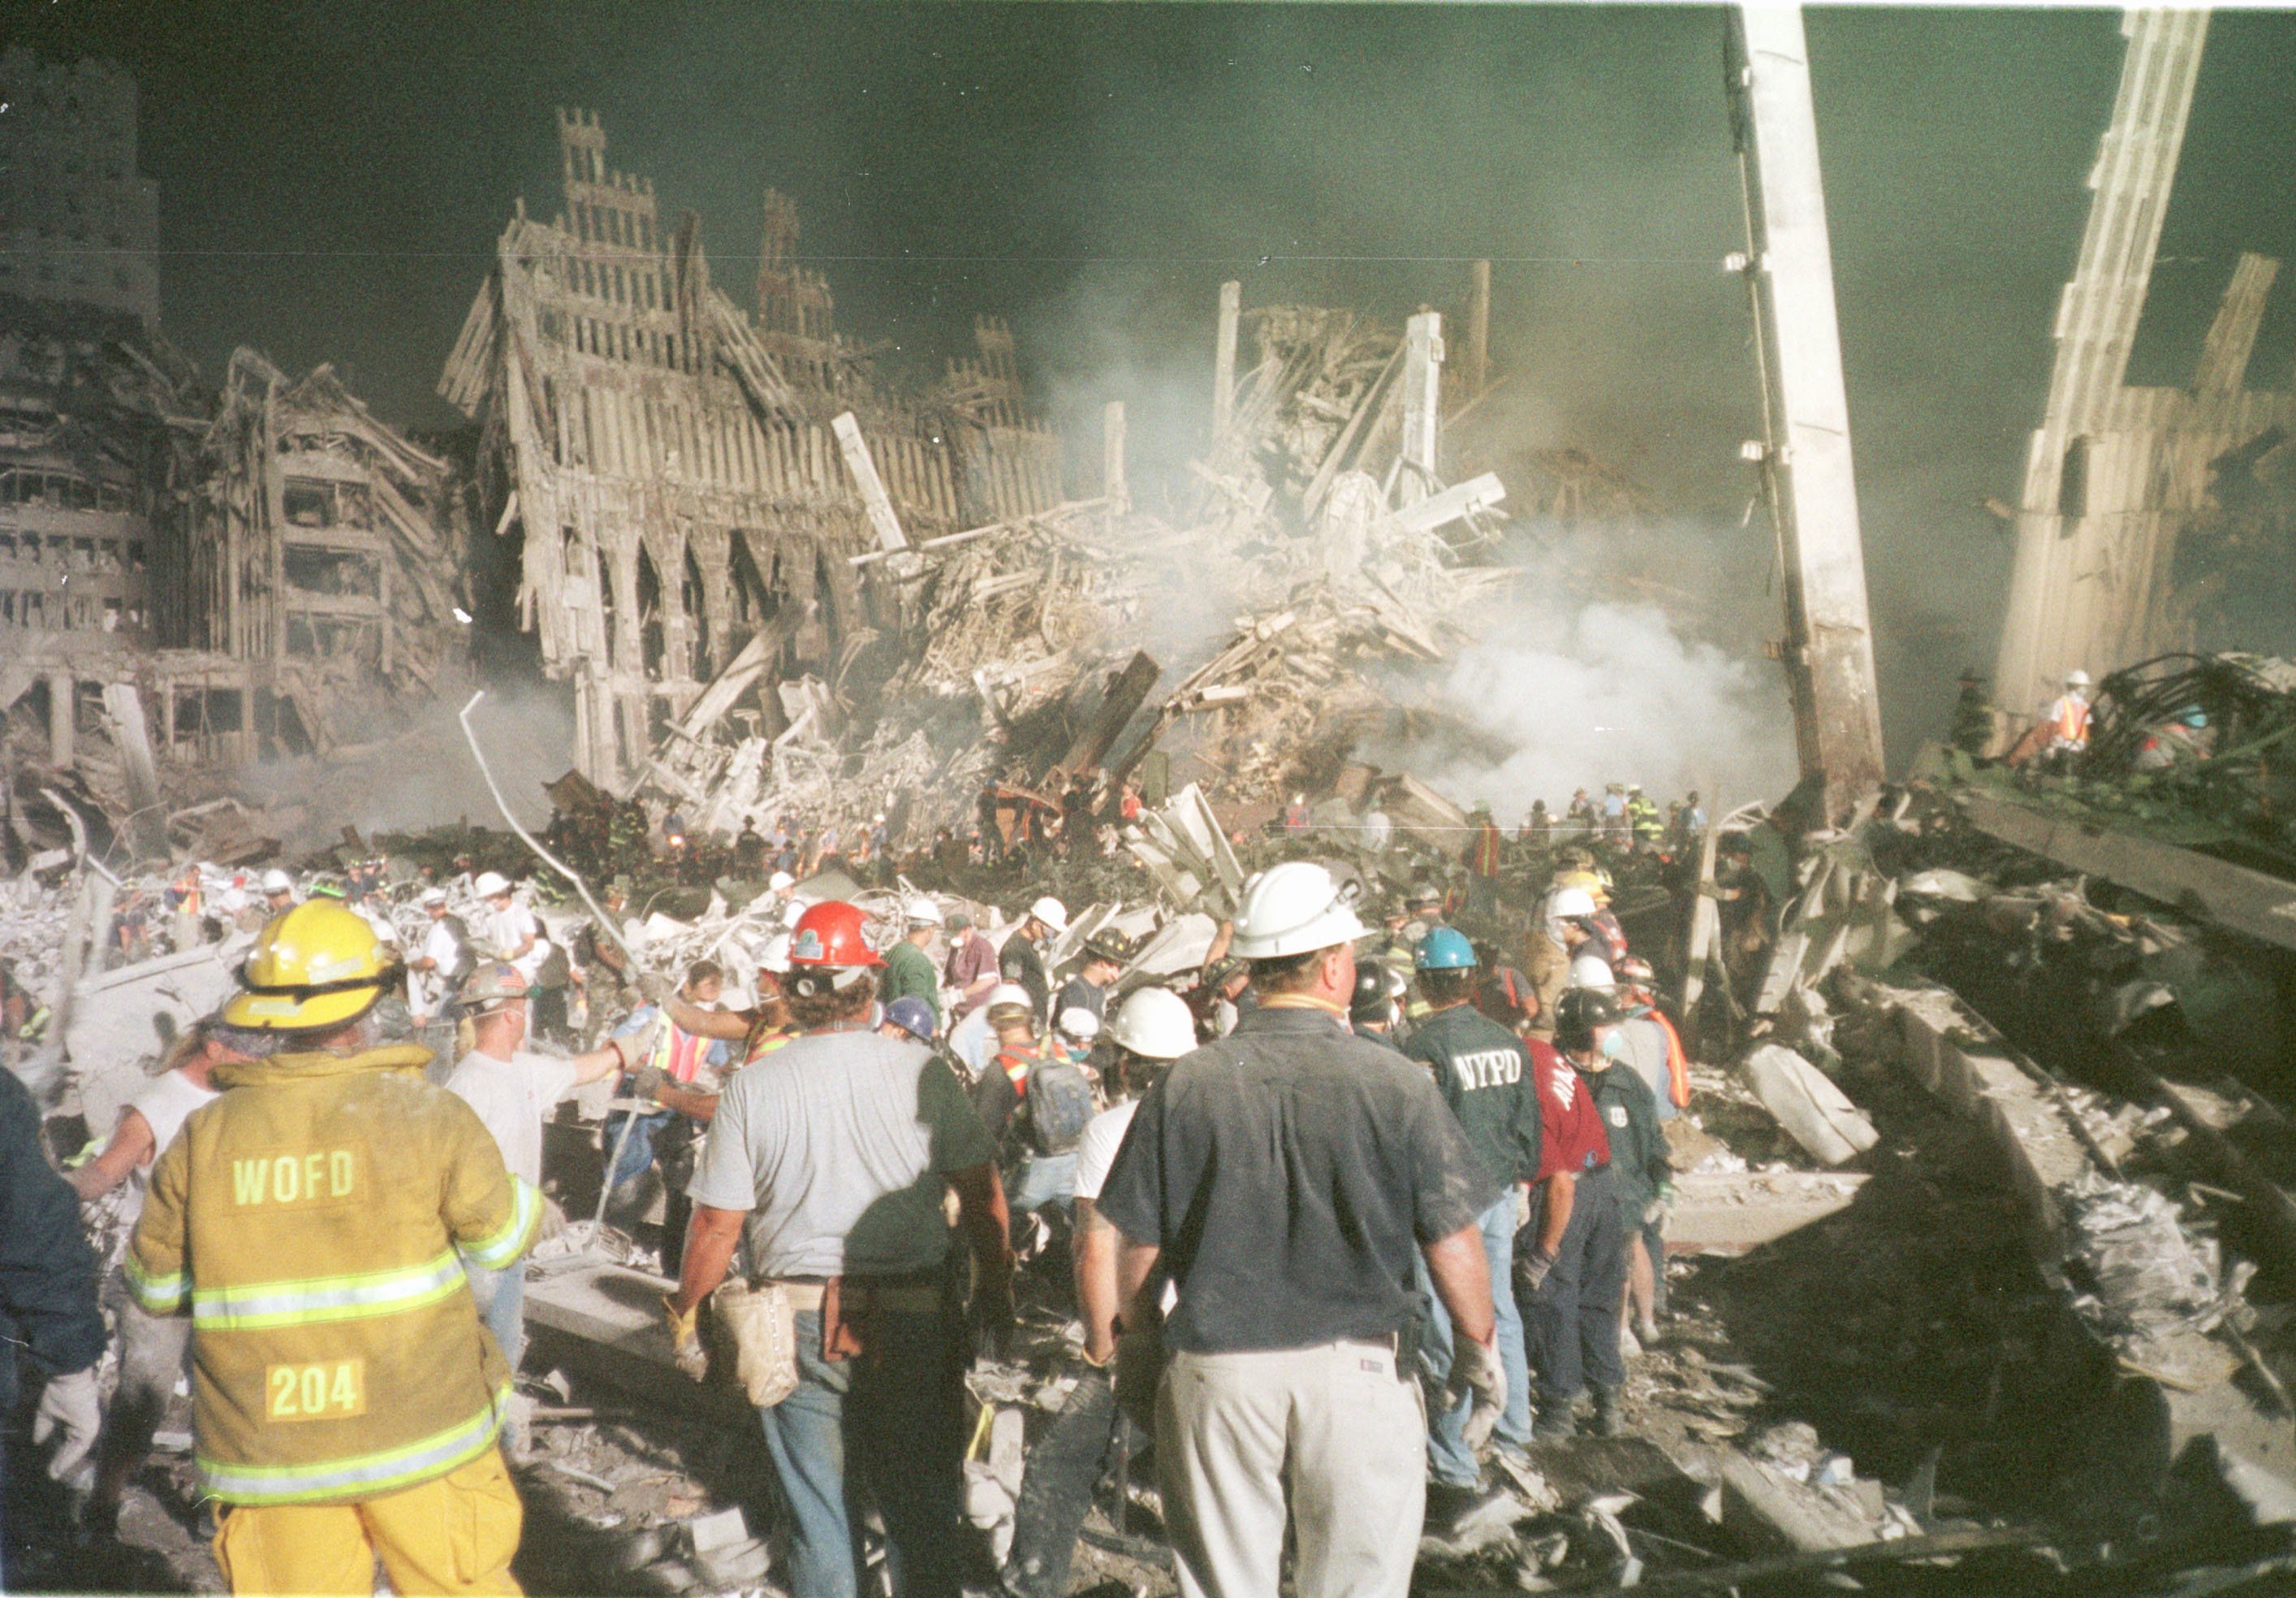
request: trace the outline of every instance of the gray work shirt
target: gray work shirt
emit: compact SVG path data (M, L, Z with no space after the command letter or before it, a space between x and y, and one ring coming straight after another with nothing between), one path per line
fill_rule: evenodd
M951 1242L942 1197L948 1173L994 1163L995 1146L951 1072L922 1045L862 1030L808 1034L747 1065L724 1087L687 1193L697 1204L748 1213L743 1236L748 1271L758 1277L914 1274L940 1265Z
M1165 1322L1168 1346L1200 1353L1307 1348L1345 1340L1378 1340L1399 1332L1418 1311L1413 1266L1418 1250L1474 1222L1504 1191L1483 1173L1458 1122L1422 1066L1382 1045L1354 1037L1337 1018L1316 1009L1264 1006L1243 1014L1232 1035L1185 1056L1145 1094L1097 1201L1099 1210L1131 1241L1156 1245L1179 1299Z

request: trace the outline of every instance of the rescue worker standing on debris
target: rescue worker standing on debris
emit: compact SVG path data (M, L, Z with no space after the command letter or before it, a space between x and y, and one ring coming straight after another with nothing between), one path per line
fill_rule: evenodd
M1059 900L1048 896L1037 899L1020 925L1007 937L999 952L1000 980L1018 985L1029 993L1037 1020L1046 1020L1052 993L1046 954L1053 939L1067 930L1067 911Z
M1628 1057L1628 1047L1616 1021L1602 1028L1601 1045L1589 1056L1573 1055L1573 1063L1590 1089L1611 1151L1611 1185L1620 1217L1621 1249L1620 1299L1616 1311L1622 1329L1627 1326L1631 1288L1638 1275L1642 1285L1638 1333L1644 1343L1653 1341L1659 1334L1652 1305L1652 1274L1663 1272L1662 1242L1655 1258L1647 1254L1644 1239L1645 1225L1655 1226L1673 1196L1672 1171L1654 1094ZM1599 1405L1615 1421L1615 1405Z
M795 1304L797 1385L785 1399L759 1410L772 1462L791 1512L794 1598L852 1598L865 1585L858 1532L872 1501L885 1522L894 1592L950 1598L960 1590L959 1516L964 1445L962 1312L952 1293L944 1193L954 1191L972 1250L980 1317L1000 1340L1012 1323L1007 1219L989 1138L948 1070L922 1046L885 1038L868 1027L881 960L866 941L859 908L832 900L808 908L794 930L787 999L801 1036L734 1078L722 1094L690 1194L696 1205L678 1291L665 1305L681 1363L697 1376L705 1367L695 1322L699 1307L725 1280L738 1244L753 1283L777 1282Z
M528 1250L541 1217L539 1194L508 1171L488 1129L461 1099L422 1080L428 1049L376 1043L371 1012L398 975L368 925L339 903L311 901L266 924L220 1020L275 1044L267 1058L217 1065L222 1098L193 1114L156 1165L126 1267L130 1286L145 1311L192 1315L197 1462L206 1493L226 1504L214 1552L234 1593L369 1594L377 1555L398 1593L517 1593L510 1570L522 1513L496 1443L512 1384L499 1346L481 1330L462 1260L505 1270Z
M1575 1405L1592 1385L1596 1430L1611 1436L1618 1425L1618 1394L1625 1377L1620 1353L1619 1308L1625 1284L1623 1230L1610 1170L1611 1151L1603 1119L1577 1067L1599 1056L1603 1031L1617 1018L1610 999L1597 989L1572 988L1558 1001L1554 1045L1529 1042L1543 1133L1540 1173L1529 1220L1516 1236L1513 1282L1539 1387L1535 1436L1542 1442L1576 1435Z
M2092 682L2087 671L2077 668L2064 677L2062 692L2050 704L2045 718L2049 727L2048 753L2056 758L2068 758L2085 750L2088 742L2092 716L2089 696Z
M1347 1030L1361 922L1327 871L1313 862L1286 862L1248 881L1234 942L1263 999L1230 1037L1184 1056L1145 1096L1100 1194L1098 1209L1125 1237L1119 1261L1125 1301L1119 1385L1136 1397L1153 1377L1164 1346L1172 1351L1155 1397L1156 1454L1181 1592L1188 1598L1259 1598L1276 1593L1289 1520L1299 1598L1406 1592L1424 1512L1425 1408L1398 1345L1416 1313L1412 1259L1423 1257L1457 1338L1449 1388L1477 1397L1466 1440L1479 1445L1506 1400L1479 1217L1496 1197L1425 1069ZM1168 1316L1159 1309L1167 1281L1177 1293Z
M1193 1017L1181 997L1163 988L1145 987L1122 1004L1107 1031L1113 1053L1107 1078L1116 1102L1091 1120L1082 1137L1075 1175L1072 1257L1076 1297L1086 1335L1080 1356L1086 1367L1049 1430L1029 1452L1004 1584L1018 1598L1057 1598L1065 1592L1076 1540L1111 1452L1120 1422L1111 1381L1119 1306L1118 1233L1095 1208L1099 1194L1138 1107L1139 1099L1175 1060L1196 1047Z
M1453 928L1437 928L1418 946L1414 966L1431 1013L1414 1028L1403 1053L1429 1067L1444 1100L1456 1116L1487 1184L1499 1194L1476 1222L1491 1282L1506 1282L1518 1220L1516 1194L1540 1170L1541 1151L1539 1106L1526 1050L1513 1032L1480 1012L1474 1003L1479 963L1467 938ZM1477 1462L1462 1438L1468 1406L1462 1401L1436 1408L1430 1426L1431 1509L1438 1521L1453 1524L1475 1506L1480 1482ZM1494 1293L1498 1355L1506 1375L1508 1403L1494 1433L1502 1445L1526 1450L1532 1438L1522 1323L1510 1294ZM1432 1304L1423 1351L1430 1371L1440 1376L1450 1369L1452 1335L1449 1318L1439 1299Z

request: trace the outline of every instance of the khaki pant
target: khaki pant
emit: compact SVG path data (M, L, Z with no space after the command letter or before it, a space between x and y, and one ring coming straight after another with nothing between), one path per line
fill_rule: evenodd
M1271 1598L1277 1593L1287 1515L1296 1540L1297 1598L1403 1598L1408 1588L1424 1513L1426 1420L1418 1384L1398 1372L1394 1352L1382 1345L1348 1342L1277 1351L1218 1354L1175 1353L1158 1397L1157 1438L1162 1494L1184 1598Z
M375 1590L373 1562L379 1554L393 1591L406 1598L444 1594L520 1594L521 1589L508 1569L520 1544L522 1510L498 1448L490 1450L444 1477L381 1497L342 1504L234 1506L226 1511L213 1545L216 1556L234 1594L299 1594L368 1598Z

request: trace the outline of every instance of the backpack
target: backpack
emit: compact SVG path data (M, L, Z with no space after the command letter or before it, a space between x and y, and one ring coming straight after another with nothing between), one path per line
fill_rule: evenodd
M1090 1084L1075 1062L1050 1055L1038 1061L1030 1073L1026 1098L1031 1145L1039 1155L1050 1156L1070 1152L1078 1147L1086 1125L1097 1110Z

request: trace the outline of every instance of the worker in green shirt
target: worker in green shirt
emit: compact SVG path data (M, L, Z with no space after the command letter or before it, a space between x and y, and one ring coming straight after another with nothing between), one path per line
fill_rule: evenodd
M920 998L931 1009L937 1028L940 1019L939 977L935 963L924 950L942 925L943 916L934 902L921 895L908 899L905 910L906 930L904 937L887 952L880 996L887 1005L904 996Z

